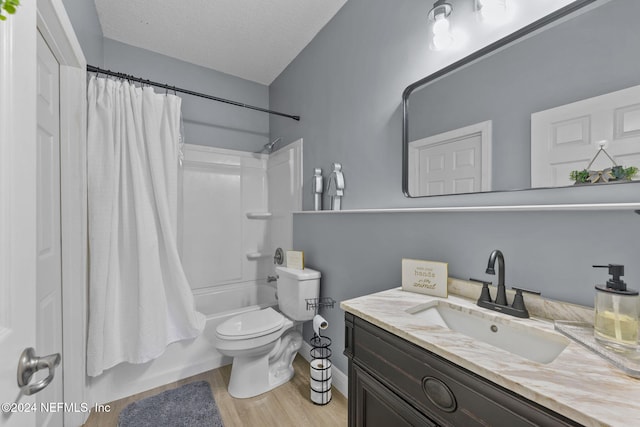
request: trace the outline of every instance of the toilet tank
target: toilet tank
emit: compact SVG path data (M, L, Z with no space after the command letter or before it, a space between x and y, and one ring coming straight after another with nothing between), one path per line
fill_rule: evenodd
M307 321L313 318L315 313L313 309L307 311L307 306L306 299L319 298L320 272L307 268L301 270L277 266L276 271L278 276L277 285L277 289L278 305L281 312L293 321Z

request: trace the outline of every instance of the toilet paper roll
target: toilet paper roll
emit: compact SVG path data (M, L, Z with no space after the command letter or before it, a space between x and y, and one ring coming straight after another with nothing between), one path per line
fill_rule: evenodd
M312 379L319 381L325 381L331 378L331 369L332 365L330 360L326 359L313 359L310 363L310 375Z
M323 317L319 315L315 315L313 319L313 329L316 335L320 335L320 330L324 330L328 328L328 323Z
M310 378L310 385L311 389L317 392L322 392L326 391L331 388L332 380L329 376L329 378L325 380L317 380L313 378Z

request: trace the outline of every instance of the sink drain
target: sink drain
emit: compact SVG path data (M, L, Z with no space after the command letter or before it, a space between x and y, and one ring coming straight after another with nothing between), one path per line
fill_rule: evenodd
M491 325L490 330L495 333L496 332L498 331L498 327L495 325Z

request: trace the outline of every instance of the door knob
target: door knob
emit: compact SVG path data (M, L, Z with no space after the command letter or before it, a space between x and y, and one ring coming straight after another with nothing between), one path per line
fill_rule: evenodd
M36 357L34 348L26 348L22 353L19 360L17 374L17 383L24 395L31 395L37 393L49 385L53 379L55 374L55 368L60 364L61 358L60 354L58 353L42 357ZM33 384L29 384L33 374L42 369L49 369L49 375L45 378Z

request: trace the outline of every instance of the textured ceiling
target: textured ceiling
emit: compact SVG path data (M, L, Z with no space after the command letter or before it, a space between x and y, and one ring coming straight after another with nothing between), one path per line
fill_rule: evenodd
M165 0L95 0L101 26L105 37L267 85L271 83L315 36L348 0L189 0L185 1Z

